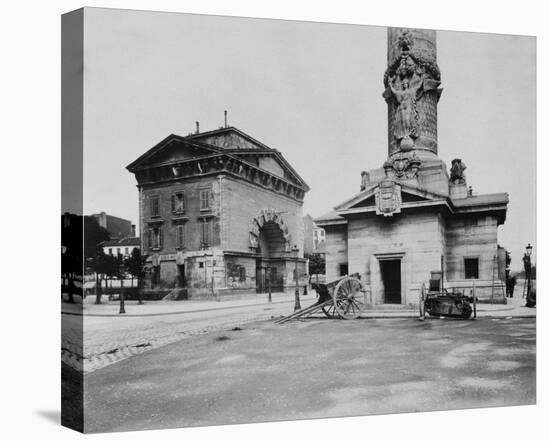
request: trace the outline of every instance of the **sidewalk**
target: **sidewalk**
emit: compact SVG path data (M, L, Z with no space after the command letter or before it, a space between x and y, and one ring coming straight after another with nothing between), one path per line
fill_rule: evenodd
M220 310L224 310L254 306L263 306L268 305L268 294L256 294L246 298L215 300L157 301L147 301L142 305L138 305L136 301L125 301L125 314L119 314L120 305L119 301L107 301L105 296L102 304L98 305L94 304L95 296L90 296L84 300L84 305L62 303L62 313L70 315L83 315L87 317L101 317L118 316L123 317L175 315ZM507 299L508 304L477 304L477 317L536 317L536 308L525 308L525 300L520 295ZM419 316L418 308L412 308L402 307L394 309L388 309L382 305L367 309L361 314L361 318L411 318ZM272 304L293 303L295 299L293 290L285 292L272 293ZM316 293L309 290L307 297L300 291L300 299L303 308L305 301L309 306L316 297Z
M486 317L536 317L536 308L531 308L525 307L526 299L522 298L521 294L512 298L507 298L507 305L479 303L476 306L477 314L477 318ZM409 309L392 309L394 310L378 309L376 307L372 309L366 309L361 315L362 318L419 318L419 308ZM426 318L431 318L427 313Z
M83 305L78 303L73 304L62 302L62 313L70 315L83 315L87 317L98 317L119 316L124 317L172 315L238 308L250 306L268 306L268 294L253 294L248 298L221 300L210 299L206 300L158 301L145 301L143 305L139 305L137 301L125 301L125 314L120 314L120 301L107 301L107 296L103 296L102 304L95 305L95 296L88 296L84 301ZM294 291L272 293L272 304L289 303L296 301ZM307 301L316 298L314 293L308 291L308 295L304 296L301 289L300 296L300 301Z

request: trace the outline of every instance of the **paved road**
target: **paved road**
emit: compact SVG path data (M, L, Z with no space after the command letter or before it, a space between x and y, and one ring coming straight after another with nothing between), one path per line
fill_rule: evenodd
M120 315L118 301L94 305L92 298L87 298L85 306L64 304L62 360L77 370L89 373L129 357L188 337L213 331L226 329L259 320L264 320L291 313L294 305L294 293L276 293L273 297L273 303L269 304L265 295L248 297L219 302L211 301L167 302L148 302L144 305L138 305L134 302L126 302L127 315ZM535 309L523 307L525 300L519 298L509 299L509 305L478 305L479 316L511 316L515 317L534 315ZM415 318L419 315L417 309L394 309L382 310L378 309L367 309L363 315L370 318L391 317L406 317ZM307 296L301 296L301 303L304 308L314 302L316 298L313 293ZM85 330L84 340L80 335L82 322Z
M289 297L268 303L266 299L262 303L250 304L246 302L204 302L196 304L184 302L189 309L175 314L166 314L164 310L158 315L122 316L117 314L104 316L63 314L62 360L74 368L86 374L127 358L176 341L213 331L227 329L260 320L267 320L272 318L290 314L293 310L294 300ZM128 301L127 310L137 312L141 309L146 310L149 305L139 306ZM303 308L316 301L315 296L310 295L301 299ZM94 312L103 309L108 312L119 306L114 303L98 306ZM149 306L155 311L164 305L155 305ZM83 320L84 337L82 340L81 329Z
M279 325L268 322L248 324L240 331L218 331L183 340L127 359L85 376L85 430L89 432L143 429L388 413L527 404L535 404L535 318L483 318L476 321L430 320L423 322L407 319L367 319L351 321L311 319ZM457 420L456 430L463 430L468 424Z

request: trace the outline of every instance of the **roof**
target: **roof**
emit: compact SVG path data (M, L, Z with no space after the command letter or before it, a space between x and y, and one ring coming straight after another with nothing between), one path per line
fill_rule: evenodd
M266 149L271 150L268 146L264 144L233 126L226 127L221 127L218 129L212 130L210 131L191 134L185 137L187 139L198 139L208 137L214 135L218 135L226 133L236 133L250 142L257 145L258 147Z
M305 191L310 191L309 186L278 150L269 147L238 129L231 126L210 131L193 134L184 137L176 134L171 134L144 153L126 167L130 172L134 173L148 160L170 145L174 141L207 150L212 154L224 154L239 160L241 155L267 155L275 157L278 162L295 178ZM235 133L257 147L250 148L236 148L222 147L201 141L201 139L219 135L227 134L228 133Z
M140 156L126 167L130 172L134 172L140 165L148 159L152 157L170 144L170 142L174 140L184 142L188 142L192 145L199 146L208 150L210 150L214 153L220 153L224 151L224 149L219 147L213 146L198 142L192 142L185 137L175 134L170 134Z
M452 213L460 214L477 213L487 211L496 212L500 223L504 223L506 216L507 205L509 201L509 197L507 193L502 193L486 194L457 199L453 199L441 198L443 195L432 194L425 192L426 198L436 198L434 202L441 202L450 201L451 205L447 205ZM347 223L345 217L339 214L340 210L344 215L351 211L350 208L367 197L371 196L372 190L375 186L364 191L335 208L339 211L332 211L314 219L314 221L317 225L322 227ZM401 184L404 190L412 191L411 187ZM366 211L369 207L364 207L358 210Z
M140 246L141 242L139 237L126 237L128 238L117 239L105 241L100 243L100 245L104 247L115 246Z
M454 206L458 208L467 207L472 207L485 205L502 204L506 204L509 202L509 198L508 193L495 193L493 194L486 194L474 196L470 196L466 198L456 199L451 199Z
M321 227L326 225L328 223L332 224L339 223L345 224L347 222L344 217L338 215L336 211L332 211L330 212L325 214L319 217L314 219L315 224L316 224Z

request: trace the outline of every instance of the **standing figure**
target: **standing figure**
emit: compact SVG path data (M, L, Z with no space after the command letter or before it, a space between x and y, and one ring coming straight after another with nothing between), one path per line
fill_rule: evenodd
M369 184L369 173L366 171L362 171L361 174L361 180L360 191L364 191Z
M397 103L394 119L394 137L399 141L401 151L411 150L414 144L413 137L416 137L417 129L417 123L416 100L423 84L419 77L410 79L404 78L399 86L399 78L395 78L388 84L394 98Z

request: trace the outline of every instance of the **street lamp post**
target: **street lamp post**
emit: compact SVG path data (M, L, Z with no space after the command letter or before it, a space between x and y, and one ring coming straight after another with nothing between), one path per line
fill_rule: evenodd
M527 284L527 288L526 297L527 301L526 306L530 307L534 306L534 302L531 297L532 289L532 268L531 261L532 247L530 243L526 247L526 252L523 258L525 274Z
M301 310L301 306L299 296L299 283L298 262L298 255L299 251L297 246L295 244L293 250L293 251L295 259L295 302L294 311Z
M119 314L124 314L126 313L125 309L124 298L124 274L125 268L123 262L120 262L119 267L119 276L121 283L121 287L119 296L120 298L120 305Z
M268 290L268 302L271 303L272 301L271 282L271 268L269 267L267 267L266 271Z

